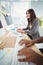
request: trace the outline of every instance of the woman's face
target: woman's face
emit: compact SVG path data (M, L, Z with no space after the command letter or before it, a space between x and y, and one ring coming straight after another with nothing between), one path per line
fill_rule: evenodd
M30 14L27 10L26 15L27 20L29 17L30 19Z

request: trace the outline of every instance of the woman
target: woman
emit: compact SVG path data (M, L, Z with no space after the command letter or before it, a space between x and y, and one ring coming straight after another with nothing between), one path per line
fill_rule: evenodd
M30 36L31 39L35 39L39 37L40 37L38 30L39 30L39 19L37 18L35 13L33 9L28 9L26 12L26 16L28 23L27 28L23 29L17 29L17 31L22 33L25 32L26 32L28 36Z

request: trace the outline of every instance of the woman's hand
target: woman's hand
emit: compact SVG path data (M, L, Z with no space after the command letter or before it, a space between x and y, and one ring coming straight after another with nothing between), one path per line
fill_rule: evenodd
M17 29L17 32L24 33L26 32L22 29Z
M25 44L26 47L30 47L30 46L34 45L34 42L31 40L22 39L19 43L21 45Z

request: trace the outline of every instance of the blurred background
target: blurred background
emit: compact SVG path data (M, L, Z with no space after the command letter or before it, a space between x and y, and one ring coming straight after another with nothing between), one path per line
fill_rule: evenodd
M14 26L20 27L21 25L22 27L27 25L26 22L27 24L26 19L26 10L30 8L33 8L35 11L37 16L40 20L40 26L43 27L43 7L42 9L43 5L43 1L41 0L0 0L0 15L1 13L4 17L5 21L4 20L1 22L5 28L8 26L10 26L14 24ZM1 19L1 14L0 17Z

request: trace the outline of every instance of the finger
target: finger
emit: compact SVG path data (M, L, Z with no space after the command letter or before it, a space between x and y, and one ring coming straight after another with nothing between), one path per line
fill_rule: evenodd
M23 38L19 43L19 44L23 42L24 40Z
M20 45L27 44L26 41L27 40L22 39L19 43Z
M21 55L28 56L26 57L31 56L31 52L30 54L31 51L27 51L27 49L25 50L23 49L18 52L19 57Z
M33 45L31 44L26 44L26 47L31 47Z
M23 39L19 42L20 44L23 40L25 42L27 40Z
M17 55L25 55L27 54L23 51L20 51L20 53L19 51Z
M28 53L32 53L33 51L30 47L27 47L23 48L17 52L25 53L23 52Z
M23 53L19 53L16 55L21 56L23 55L27 57L31 56L31 54Z
M17 52L21 53L28 53L32 50L30 48L24 47L26 48L23 48Z
M27 58L22 58L24 59L18 59L19 62L28 62Z
M20 62L34 62L34 60L33 60L29 57L25 57L27 58L21 58L17 60Z
M19 62L30 62L34 63L38 65L43 65L43 62L39 62L39 61L32 58L24 58L22 59L18 59Z
M21 46L26 43L23 41L20 43Z
M21 53L26 52L27 48L25 47L26 48L23 48L17 52Z

